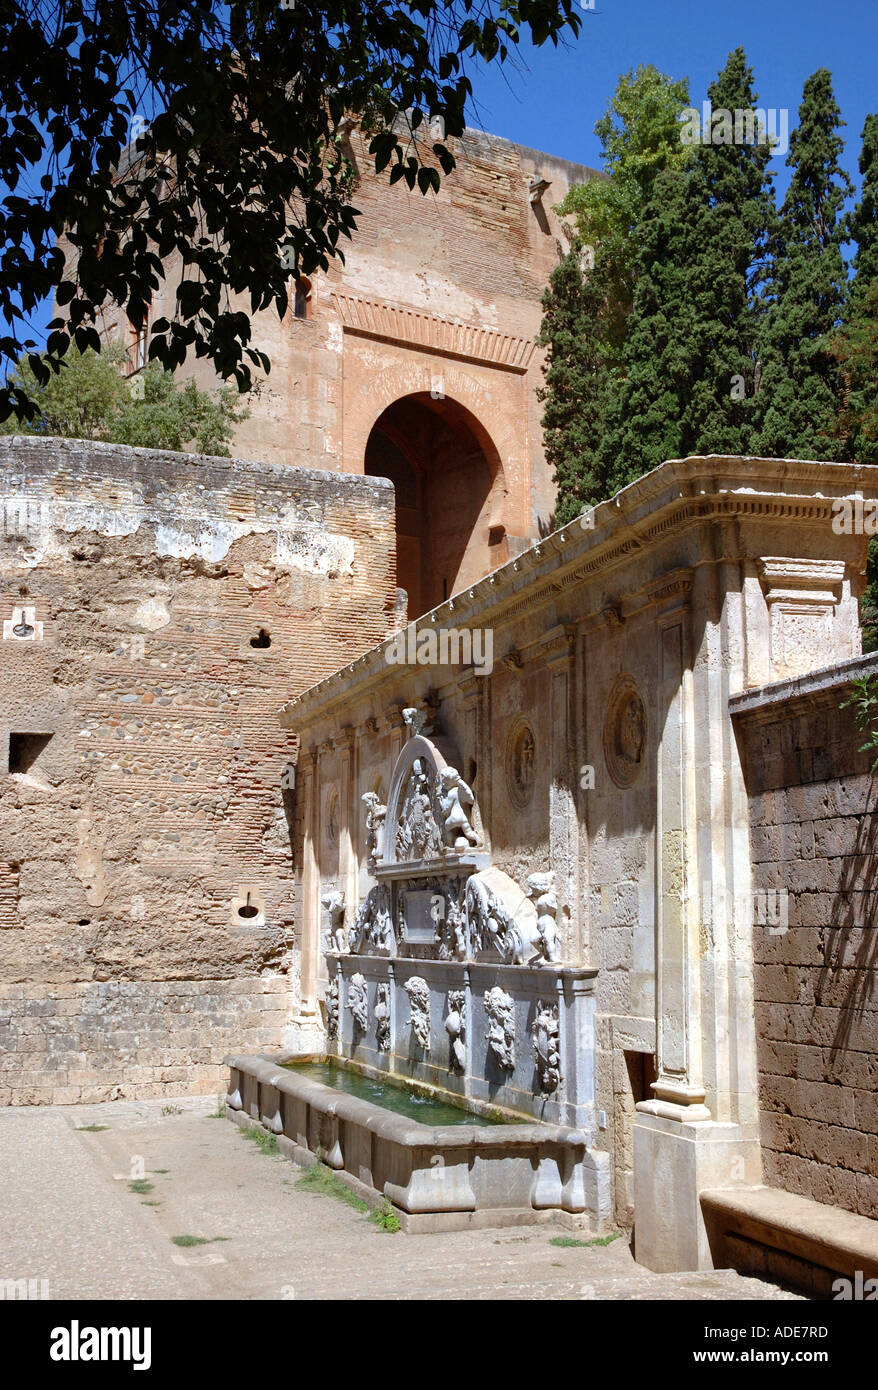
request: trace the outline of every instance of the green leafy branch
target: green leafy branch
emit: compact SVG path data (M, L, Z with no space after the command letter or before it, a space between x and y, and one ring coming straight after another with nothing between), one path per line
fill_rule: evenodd
M864 743L860 745L859 751L873 754L871 772L878 770L878 674L871 674L851 681L852 693L851 698L840 703L840 709L852 707L858 729L867 735Z

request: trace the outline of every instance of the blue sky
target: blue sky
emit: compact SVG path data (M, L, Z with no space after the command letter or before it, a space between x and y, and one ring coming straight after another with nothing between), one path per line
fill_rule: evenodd
M846 142L844 164L856 178L861 131L866 113L878 110L878 0L665 0L595 0L595 11L582 11L582 33L567 49L523 47L522 56L528 71L484 71L473 77L482 128L522 144L596 167L601 155L593 129L614 90L620 74L642 63L651 63L670 76L689 79L692 103L697 106L731 50L742 45L752 67L761 107L789 108L790 130L796 123L804 79L818 68L825 65L833 76L836 97L847 125L842 132ZM783 193L788 176L782 157L771 164L778 172L776 187Z

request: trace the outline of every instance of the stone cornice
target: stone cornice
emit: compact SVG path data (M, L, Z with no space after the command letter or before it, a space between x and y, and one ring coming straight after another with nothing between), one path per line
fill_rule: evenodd
M832 522L832 500L866 490L869 497L878 497L878 466L803 461L709 456L668 461L593 510L593 525L571 522L416 621L417 631L429 627L503 627L525 612L531 614L554 602L567 589L599 576L604 579L634 554L664 538L707 523L731 523L720 531L720 543L709 556L711 563L742 558L734 522ZM325 718L363 687L397 677L400 670L385 661L388 640L288 703L280 711L283 726L301 729L317 717ZM622 606L628 595L615 594L614 603ZM495 664L504 659L495 642Z
M429 352L477 361L523 373L528 370L535 347L533 340L508 335L495 330L446 319L423 312L335 291L334 300L345 329L358 334L414 346Z

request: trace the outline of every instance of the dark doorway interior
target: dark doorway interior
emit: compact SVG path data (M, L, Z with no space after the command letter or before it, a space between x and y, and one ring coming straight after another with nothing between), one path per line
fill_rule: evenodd
M396 490L397 584L407 592L409 620L421 615L506 561L505 533L492 514L502 491L502 472L496 452L468 411L449 399L434 400L427 393L404 398L384 411L373 428L367 444L364 470L367 475L390 478Z

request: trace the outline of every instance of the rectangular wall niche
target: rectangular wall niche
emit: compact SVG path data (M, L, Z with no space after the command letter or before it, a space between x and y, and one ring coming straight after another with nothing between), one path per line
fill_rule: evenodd
M42 755L53 737L52 733L18 732L9 732L8 773L26 773L31 771L38 765Z
M19 894L20 867L18 863L0 860L0 929L20 927L21 923L18 912Z

